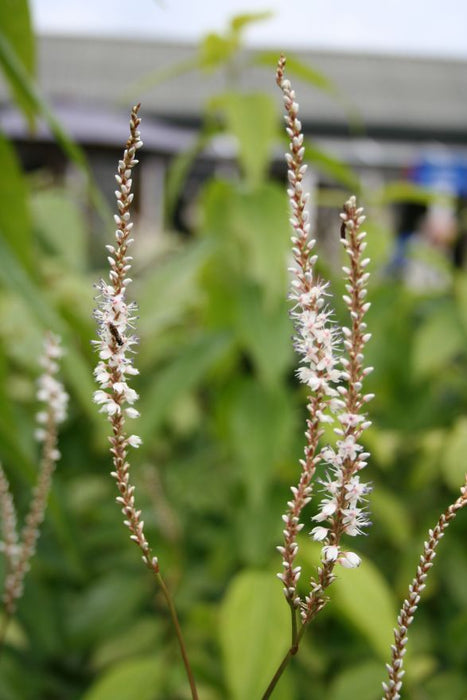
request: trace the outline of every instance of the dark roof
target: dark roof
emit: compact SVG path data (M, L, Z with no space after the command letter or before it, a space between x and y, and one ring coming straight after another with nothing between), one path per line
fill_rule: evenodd
M47 96L55 102L74 100L89 104L127 107L131 101L143 99L145 111L161 117L171 117L187 123L198 122L205 103L212 96L226 89L225 76L219 73L204 74L194 71L173 77L142 93L129 95L136 82L149 73L172 67L177 63L195 61L196 46L146 41L47 36L39 39L40 83ZM324 74L335 83L343 99L359 112L367 130L389 135L402 131L438 134L467 135L467 61L318 51L293 52L299 58ZM348 126L348 114L341 103L323 92L296 80L304 123L329 134ZM238 84L243 89L268 91L280 102L273 70L255 66L239 72ZM252 55L245 53L245 60Z

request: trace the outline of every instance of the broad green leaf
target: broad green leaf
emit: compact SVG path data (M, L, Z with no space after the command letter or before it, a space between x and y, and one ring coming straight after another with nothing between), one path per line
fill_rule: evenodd
M268 183L251 192L245 192L238 188L232 192L232 216L229 221L230 230L240 248L240 272L246 273L264 289L265 303L272 311L279 306L287 296L287 260L290 244L287 202L283 191L275 184Z
M141 417L138 422L138 433L145 441L149 440L161 423L168 415L176 400L186 393L193 390L196 386L222 357L229 348L232 339L227 334L209 334L196 339L191 343L184 347L179 356L165 368L160 370L159 374L153 384L149 385L141 401Z
M332 585L330 592L333 602L342 614L366 638L373 648L376 654L386 661L390 654L390 646L393 641L393 628L396 623L396 602L392 591L377 567L368 560L364 558L359 568L350 570L339 570L337 579Z
M424 684L424 697L428 700L465 700L465 695L467 684L467 677L459 672L453 671L447 671L436 675Z
M137 619L134 624L124 630L119 634L108 637L98 646L93 655L92 666L98 669L117 663L121 663L125 658L144 655L148 654L151 650L157 648L157 644L161 642L161 633L159 621L153 616Z
M392 542L402 550L410 538L412 529L407 507L402 500L398 498L391 492L379 485L372 493L370 500L370 507L373 514L375 523L384 528L387 539Z
M382 693L382 680L385 680L384 676L385 670L381 662L372 661L368 661L357 665L355 665L342 671L336 675L331 685L327 699L330 700L369 700L380 700Z
M14 149L0 131L0 160L4 172L9 174L2 178L2 185L0 189L0 229L18 258L26 268L30 271L34 254L31 235L31 220L26 182L23 177Z
M32 200L32 210L35 224L48 247L65 262L70 269L83 270L86 262L87 242L88 234L85 227L85 223L76 204L65 190L55 189L49 189L35 194Z
M256 187L264 180L270 160L277 131L276 120L276 109L275 104L271 97L262 93L241 94L230 93L216 99L216 103L221 105L225 114L227 130L236 137L238 148L238 157L248 184L252 187Z
M1 0L0 5L0 38L9 44L15 52L25 71L32 80L35 76L36 58L35 44L28 0ZM23 110L31 128L34 124L34 108L31 102L20 88L10 70L4 54L0 49L0 61L5 77L10 82L10 87L19 107Z
M210 33L203 38L199 48L199 65L206 71L210 72L228 63L238 49L239 45L237 37L233 35L226 37L216 33Z
M273 477L275 463L284 458L290 443L291 433L290 406L287 395L274 388L264 389L257 381L245 379L237 388L229 406L228 415L231 446L242 465L243 477L248 496L253 502L261 501L267 485Z
M147 579L145 575L137 577L120 572L110 572L88 585L81 595L76 595L72 608L68 616L67 621L69 628L67 632L76 645L86 645L90 640L99 641L103 640L114 634L120 633L122 629L128 629L129 624L133 622L138 609L142 606L150 592L147 587Z
M232 700L244 700L248 698L259 698L266 689L288 648L290 633L290 611L283 598L280 586L274 576L269 573L253 570L245 570L234 578L229 587L221 606L219 624L220 641L223 655L225 676Z
M292 334L292 329L285 302L273 308L267 306L261 298L259 291L256 287L244 285L236 297L236 323L239 339L244 348L252 357L260 375L267 386L274 387L282 379L291 366L293 353L290 338Z
M353 194L358 195L361 190L361 185L358 176L350 166L319 148L311 141L308 139L304 141L305 151L305 160L310 163L322 173L330 177L337 183L345 187ZM344 198L340 192L340 202L344 202Z
M441 453L441 463L440 465L445 481L452 489L457 491L464 483L467 475L467 417L464 416L459 418L447 436L444 448Z
M428 317L417 329L415 336L413 355L413 372L417 378L424 378L437 372L444 370L446 366L456 355L464 352L466 345L466 336L460 324L455 310L451 304L446 304L439 308Z
M163 688L164 668L161 657L151 655L125 661L120 661L97 680L81 699L84 700L129 700L153 700L160 695Z
M210 242L205 240L192 243L165 260L162 264L156 265L154 270L151 274L146 276L138 291L138 304L141 311L141 320L138 325L139 331L144 339L144 344L152 345L152 341L159 335L164 326L178 324L183 313L193 308L200 295L198 281L199 274L211 251Z

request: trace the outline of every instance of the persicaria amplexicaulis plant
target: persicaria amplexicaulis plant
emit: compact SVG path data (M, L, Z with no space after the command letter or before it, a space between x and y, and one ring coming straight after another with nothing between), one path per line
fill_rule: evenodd
M365 533L370 524L367 501L371 488L362 473L370 455L364 448L364 432L371 424L367 414L367 405L374 396L364 390L365 378L372 370L364 361L365 347L370 338L365 319L370 304L367 299L368 268L363 211L353 195L345 202L336 233L340 238L346 259L343 269L346 290L343 299L348 311L348 322L340 328L331 307L329 284L316 275L317 258L307 210L308 196L303 190L303 179L306 171L304 143L298 105L291 84L284 76L285 58L280 58L276 79L284 98L289 151L286 155L288 170L288 195L291 213L293 264L291 268L291 314L295 327L294 346L299 358L298 378L307 388L307 411L304 452L297 481L292 489L284 516L283 542L278 548L282 558L282 569L279 574L291 617L291 645L262 697L270 697L290 660L297 652L305 630L329 601L330 587L340 570L357 568L362 562L352 546L353 538ZM115 240L108 246L109 278L99 282L95 316L98 326L98 340L93 341L99 357L94 376L100 386L93 397L111 425L110 448L118 494L117 499L132 541L138 546L144 563L154 576L165 597L179 643L192 697L199 698L172 597L161 575L159 559L154 556L144 532L144 523L135 501L135 488L130 479L130 451L141 446L141 439L126 429L127 420L139 417L135 406L138 396L129 383L138 372L134 365L136 305L127 298L132 257L127 253L133 241L131 234L132 172L137 163L136 152L142 145L139 129L139 105L133 108L130 121L130 136L118 166L116 198L117 206ZM410 625L438 544L448 524L467 501L467 489L464 485L460 497L441 517L426 543L419 567L398 620L391 662L388 666L389 680L384 686L385 700L398 698L402 683L402 663ZM304 528L321 547L320 562L313 577L300 588L299 534ZM3 499L4 522L15 520L11 504L4 495L8 490L0 481L0 495ZM316 504L311 521L304 519L304 509L315 496ZM332 425L335 437L330 445L323 442L326 424ZM13 551L16 546L14 533L4 533L5 546Z
M59 337L47 332L44 343L44 351L40 361L43 371L38 380L37 398L43 407L36 415L37 426L35 437L42 446L37 482L33 490L31 501L22 530L18 534L16 511L5 472L0 465L0 508L2 523L2 544L6 565L6 575L3 595L4 615L2 628L0 632L0 645L3 643L8 624L16 611L17 603L23 592L25 576L29 569L31 560L35 552L51 486L53 474L60 455L58 448L58 425L66 419L68 399L68 395L57 376L59 369L59 361L63 354Z

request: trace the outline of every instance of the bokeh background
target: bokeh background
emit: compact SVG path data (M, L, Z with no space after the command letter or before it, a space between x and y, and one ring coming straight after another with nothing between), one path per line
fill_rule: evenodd
M288 226L281 99L273 79L279 51L286 51L306 133L311 212L321 252L320 273L332 281L337 319L346 319L341 297L338 208L355 192L368 211L368 248L372 261L369 362L376 369L367 381L373 425L364 442L373 455L370 466L372 529L354 544L364 560L360 570L342 572L331 590L332 601L316 621L274 695L279 700L374 700L380 696L393 625L429 528L456 495L464 479L467 444L467 81L466 6L460 2L338 2L192 3L177 1L98 2L2 0L0 7L0 458L11 482L20 515L26 511L36 471L37 447L33 441L37 360L46 328L62 334L67 351L63 374L72 402L60 442L62 454L38 551L0 661L0 700L182 700L190 696L163 600L123 528L110 473L106 422L92 403L93 283L106 273L105 243L112 238L114 171L126 138L129 107L141 99L143 149L135 180L134 296L140 307L137 385L141 415L134 429L145 441L133 457L133 476L148 535L175 596L202 700L252 700L259 698L288 644L288 611L277 578L283 512L302 452L306 396L295 380L287 297ZM461 700L467 698L467 592L466 515L461 512L446 536L410 636L405 697L415 700ZM305 534L302 541L304 593L317 553Z

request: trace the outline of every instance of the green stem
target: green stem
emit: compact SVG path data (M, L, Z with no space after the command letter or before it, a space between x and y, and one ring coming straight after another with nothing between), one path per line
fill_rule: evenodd
M11 614L7 613L5 613L0 628L0 655L2 654L4 647L5 640L6 634L11 618Z
M192 696L192 700L199 700L198 694L194 678L188 658L186 648L176 610L170 593L160 573L156 573L156 577L161 587L162 591L167 603L172 621L176 634L178 640L181 653L186 672L190 686Z

